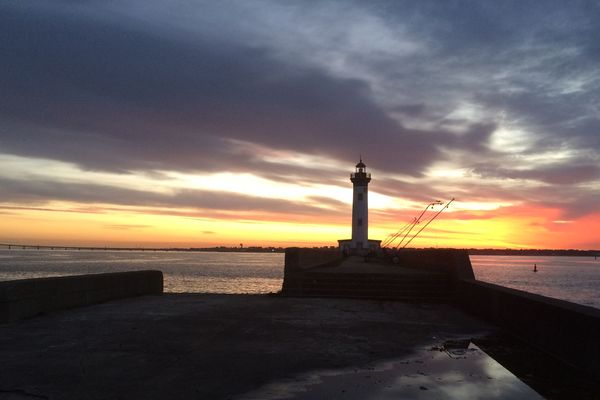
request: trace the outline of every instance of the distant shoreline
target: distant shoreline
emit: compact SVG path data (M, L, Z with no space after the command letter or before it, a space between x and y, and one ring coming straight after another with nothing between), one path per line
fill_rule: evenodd
M29 250L69 250L78 251L82 250L103 251L163 251L186 252L226 252L249 253L281 253L285 252L285 248L279 247L227 247L221 246L206 248L191 248L169 247L115 247L83 246L67 246L45 245L36 245L10 244L0 243L0 249Z
M567 256L590 257L600 257L600 250L584 250L568 249L564 250L548 249L467 249L470 255L495 255L518 256Z
M223 246L196 248L168 247L110 247L88 246L65 246L39 245L0 243L0 249L10 249L19 250L23 249L34 250L71 250L78 251L82 250L105 251L163 251L186 252L223 252L246 253L284 253L286 248L282 247L262 247L258 246L242 247L229 247ZM589 257L600 257L600 250L555 249L483 249L467 248L469 255L493 255L516 256L566 256ZM335 249L335 246L309 247L316 249Z

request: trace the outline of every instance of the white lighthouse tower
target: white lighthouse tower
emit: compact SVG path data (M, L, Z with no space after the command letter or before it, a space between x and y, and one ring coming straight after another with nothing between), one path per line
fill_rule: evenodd
M350 174L350 179L353 184L352 228L352 239L338 240L340 249L345 254L366 254L368 251L380 248L380 240L369 240L368 235L368 185L371 179L371 174L366 172L366 167L361 158L359 162L356 166L355 172Z

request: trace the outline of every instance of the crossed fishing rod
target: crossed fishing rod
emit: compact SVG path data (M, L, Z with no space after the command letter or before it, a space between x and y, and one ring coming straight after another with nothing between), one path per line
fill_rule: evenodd
M384 241L380 246L385 247L392 245L402 235L401 241L393 248L397 249L400 248L405 248L410 243L440 214L456 199L452 198L445 206L426 222L426 224L420 229L407 241L405 241L416 226L420 223L422 218L429 208L433 209L437 205L441 205L444 203L439 200L434 201L428 204L418 217L415 217L412 222L408 223L401 229L397 232L389 236Z

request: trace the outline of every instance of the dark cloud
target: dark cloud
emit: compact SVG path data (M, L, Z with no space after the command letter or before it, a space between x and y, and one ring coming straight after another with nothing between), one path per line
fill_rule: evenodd
M600 180L600 165L554 165L554 166L523 170L504 168L490 168L487 166L476 167L473 172L487 178L491 177L495 178L533 180L555 185L574 185L587 182L594 182Z
M0 2L0 93L0 153L62 160L75 163L83 168L116 171L139 170L161 179L160 171L252 171L274 181L340 184L341 176L318 165L274 164L263 159L272 149L311 154L352 163L360 152L379 174L372 183L375 191L420 202L455 196L471 201L497 199L553 204L571 215L594 211L597 190L582 186L598 180L600 121L598 116L600 44L596 38L600 11L598 2L522 1L409 1L284 3L278 2L218 2L165 4L131 0L127 2L9 1ZM186 190L170 196L95 185L70 185L40 181L21 182L5 180L1 182L4 201L40 202L56 199L138 205L309 213L319 213L323 210L282 201ZM424 179L419 184L386 177L390 174L423 178L423 172L440 160L474 170L469 184ZM521 131L527 144L511 152L493 145L494 134L500 129ZM536 168L527 157L560 151L571 154L569 161ZM486 181L491 179L524 181L520 190ZM526 180L542 184L528 187Z
M400 198L413 201L425 205L432 201L439 199L441 200L455 196L455 193L449 193L440 189L438 189L433 185L422 182L416 183L403 181L398 179L388 179L384 178L374 179L369 189L385 195L396 198Z
M600 16L600 3L593 1L584 1L568 5L558 1L505 1L501 2L455 1L442 3L434 1L410 2L393 2L384 2L385 7L374 7L383 20L391 20L404 26L409 36L429 44L426 51L404 59L403 68L397 68L398 59L392 60L381 70L388 76L394 77L392 86L404 92L418 104L424 104L422 118L435 119L453 111L463 102L474 103L482 114L474 117L484 122L487 117L499 122L506 118L514 126L526 129L536 141L531 143L534 150L553 149L565 144L574 149L583 149L598 142L600 127L597 108L600 79L596 72L600 54L600 46L595 38Z
M410 116L415 117L424 114L426 108L425 104L422 103L418 104L404 104L394 107L392 110L404 116Z
M320 69L284 63L273 58L268 50L255 45L217 42L199 36L193 41L183 41L82 17L32 9L20 10L4 6L0 23L11 34L3 36L2 48L6 56L0 79L5 94L0 103L2 116L2 149L8 153L73 161L87 168L119 170L136 169L227 169L247 168L250 160L236 153L227 139L243 140L271 147L353 160L360 151L379 155L371 164L415 174L440 155L433 144L453 135L404 129L394 121L374 102L368 85L357 79L334 77Z
M308 198L311 202L316 203L321 205L325 205L331 207L340 209L345 210L349 209L349 205L339 200L328 197L318 196L309 196Z
M233 193L201 190L180 190L170 194L166 194L114 187L105 185L62 183L53 181L33 180L24 181L0 178L0 189L2 193L2 202L22 205L27 204L37 206L42 206L50 201L68 201L81 203L152 207L179 208L183 207L198 210L244 211L249 212L258 211L276 214L287 214L290 218L294 215L324 215L347 214L346 210L325 210L319 207L278 199L255 197ZM103 212L103 207L94 210L84 209L77 212Z

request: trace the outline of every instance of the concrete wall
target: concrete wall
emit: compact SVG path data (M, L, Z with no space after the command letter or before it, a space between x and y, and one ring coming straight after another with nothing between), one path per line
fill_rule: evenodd
M427 269L446 273L453 282L460 279L475 279L467 250L443 249L410 250L404 249L397 252L398 265L423 269ZM284 272L283 293L294 293L301 288L302 274L305 270L321 266L336 265L343 260L341 252L337 249L287 248L285 254L285 265Z
M564 301L474 280L460 280L457 285L456 297L458 302L464 309L477 316L503 328L534 346L600 379L600 310Z
M453 280L464 279L475 279L467 249L466 250L450 249L403 249L397 252L398 261L398 265L402 266L426 269L448 273Z
M287 248L285 252L284 280L282 289L283 293L290 293L299 287L303 271L320 266L335 265L342 261L342 256L339 249L321 249L299 248Z
M287 248L285 251L285 270L289 272L300 271L320 266L334 262L341 261L342 257L339 249L322 249L300 248Z
M161 271L152 270L116 273L96 274L60 277L20 280L0 282L0 324L30 317L50 311L82 306L128 297L151 294L161 294L163 290L163 276Z

